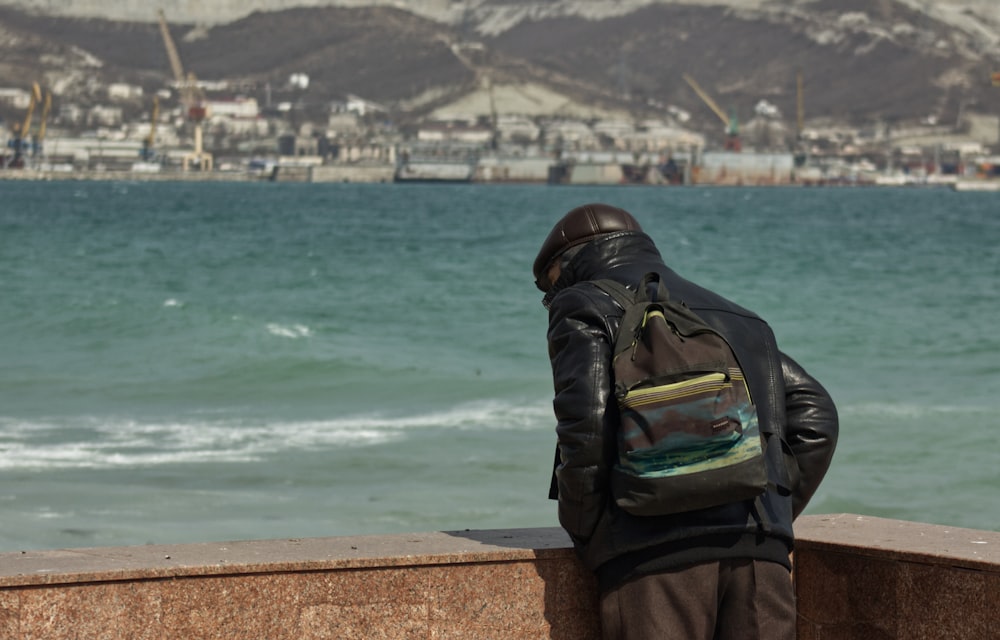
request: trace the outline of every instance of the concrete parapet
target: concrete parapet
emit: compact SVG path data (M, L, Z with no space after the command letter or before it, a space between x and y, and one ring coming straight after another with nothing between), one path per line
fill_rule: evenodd
M799 617L798 640L946 640L994 640L1000 636L1000 533L845 514L802 517L796 524L795 575Z
M505 639L542 638L584 640L600 638L594 580L578 563L562 530L549 528L286 540L32 551L0 554L0 638L13 640L77 638L268 638ZM959 638L994 639L1000 626L1000 534L852 515L800 517L795 561L800 640Z
M215 638L320 639L426 639L557 638L583 640L599 638L594 602L597 594L592 580L576 562L564 534L558 529L527 529L183 545L158 545L0 554L0 638L8 640L83 638Z

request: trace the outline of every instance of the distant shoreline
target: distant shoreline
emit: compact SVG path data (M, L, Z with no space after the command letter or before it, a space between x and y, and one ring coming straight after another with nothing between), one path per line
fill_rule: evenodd
M192 182L215 183L245 183L268 182L328 184L341 183L372 184L376 183L387 184L395 183L390 172L335 171L319 176L299 168L286 169L279 175L229 171L135 171L81 170L67 171L11 170L0 171L0 180L40 181L44 182L63 181ZM665 188L690 187L841 187L948 188L955 191L1000 192L1000 180L976 178L969 178L952 181L921 183L885 182L881 183L861 182L849 183L839 182L819 183L790 181L786 183L762 184L701 183L688 185L668 185L613 183L581 183L575 186L649 186ZM471 180L464 184L546 184L538 181L497 180ZM411 184L420 181L402 181Z
M164 171L158 172L128 171L95 171L91 170L53 171L21 170L12 170L0 171L0 180L55 181L162 181L217 182L255 182L265 179L249 173L237 172Z

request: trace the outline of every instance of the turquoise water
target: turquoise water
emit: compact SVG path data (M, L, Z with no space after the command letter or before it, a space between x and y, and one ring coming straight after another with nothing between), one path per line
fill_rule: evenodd
M1000 466L996 464L1000 407L1000 202L996 195L919 189L727 189L612 187L2 182L0 215L0 550L556 525L554 504L546 499L554 437L544 336L546 320L529 268L552 222L574 205L599 199L632 210L677 270L758 311L772 322L781 345L828 386L841 410L842 440L831 473L807 512L848 512L1000 530Z

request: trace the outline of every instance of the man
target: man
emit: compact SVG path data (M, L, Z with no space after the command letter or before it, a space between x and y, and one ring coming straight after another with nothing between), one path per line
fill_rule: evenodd
M793 360L778 350L771 328L754 313L685 279L666 266L653 242L629 212L603 204L590 204L573 209L558 222L544 242L533 266L536 284L545 294L544 303L549 309L548 345L555 390L553 405L557 421L557 452L550 497L558 500L558 516L585 565L596 573L601 596L600 609L604 639L655 640L674 638L687 640L788 639L795 638L795 608L789 556L793 543L792 523L813 495L830 464L838 433L838 415L829 394ZM633 516L619 508L610 492L609 473L616 461L618 407L612 391L612 353L623 310L612 298L589 281L610 278L634 289L648 271L658 273L673 299L682 301L729 341L745 374L763 432L775 434L765 451L770 488L757 500L739 501L696 511L662 516Z

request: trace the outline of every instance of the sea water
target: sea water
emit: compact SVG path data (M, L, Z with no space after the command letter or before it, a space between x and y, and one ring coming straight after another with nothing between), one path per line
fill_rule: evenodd
M546 499L554 447L551 382L545 344L546 315L532 282L531 263L550 226L567 210L584 202L604 201L633 211L675 270L759 312L772 324L782 348L828 386L841 412L841 440L832 468L807 513L847 512L994 530L1000 529L1000 330L1000 200L996 195L932 189L709 188L86 182L0 182L0 552L27 549L557 525L554 503Z

